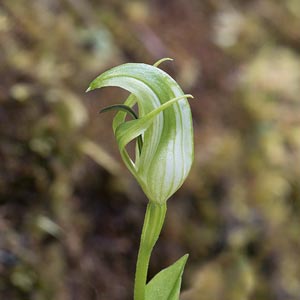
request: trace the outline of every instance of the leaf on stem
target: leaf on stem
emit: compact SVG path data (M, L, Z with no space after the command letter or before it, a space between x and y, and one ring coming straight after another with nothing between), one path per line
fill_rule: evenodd
M146 289L146 300L179 300L180 288L181 286L182 276L186 262L188 258L188 254L186 254L169 267L161 271L147 284Z

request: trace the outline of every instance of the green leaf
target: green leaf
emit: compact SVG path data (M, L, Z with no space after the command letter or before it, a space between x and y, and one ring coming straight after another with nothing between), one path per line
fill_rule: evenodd
M178 260L172 265L158 273L146 286L146 300L178 300L179 298L182 277L183 271L188 257L188 253Z

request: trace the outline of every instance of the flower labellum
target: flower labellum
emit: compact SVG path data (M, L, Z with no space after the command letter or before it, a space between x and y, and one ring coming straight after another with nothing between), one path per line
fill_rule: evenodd
M119 110L113 121L113 129L123 161L136 179L151 202L163 205L181 186L189 173L193 160L194 155L192 118L189 104L186 98L192 98L191 94L186 96L175 80L166 73L157 67L158 63L154 66L140 63L128 63L113 68L105 72L92 81L87 91L108 86L117 86L132 93L122 105L113 105L113 109ZM135 159L130 158L125 146L137 137ZM125 119L127 114L134 114L132 108L136 103L138 107L138 117L129 121Z

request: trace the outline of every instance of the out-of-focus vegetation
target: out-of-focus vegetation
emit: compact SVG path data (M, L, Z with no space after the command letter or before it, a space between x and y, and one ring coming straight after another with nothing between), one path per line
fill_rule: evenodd
M169 202L169 213L162 237L155 251L150 272L154 274L186 252L190 253L184 280L183 300L247 300L300 299L300 30L300 2L296 0L277 1L267 0L241 1L189 1L47 0L1 0L0 5L0 274L0 298L13 300L28 299L40 300L93 299L132 300L132 284L141 223L146 203L145 197L121 164L110 126L110 115L98 117L97 110L127 95L118 90L104 90L86 96L84 92L92 78L111 66L130 61L153 63L163 57L174 57L175 63L165 63L163 68L178 79L185 90L199 100L191 102L195 128L195 164L187 183Z

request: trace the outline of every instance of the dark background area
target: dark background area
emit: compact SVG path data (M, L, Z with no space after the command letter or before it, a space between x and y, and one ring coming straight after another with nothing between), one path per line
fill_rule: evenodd
M177 80L185 92L193 94L195 99L190 101L195 127L195 162L189 177L183 186L169 201L166 223L153 255L150 268L150 277L186 253L190 254L183 281L182 300L300 300L300 57L300 0L277 1L265 0L244 1L190 0L141 1L95 0L1 0L0 5L0 299L7 300L93 300L132 300L133 279L140 233L147 200L130 174L122 165L111 127L113 114L99 115L97 111L110 104L123 102L127 94L118 89L110 88L84 94L89 82L106 69L127 62L143 62L151 64L163 57L172 57L175 62L166 62L160 66Z

